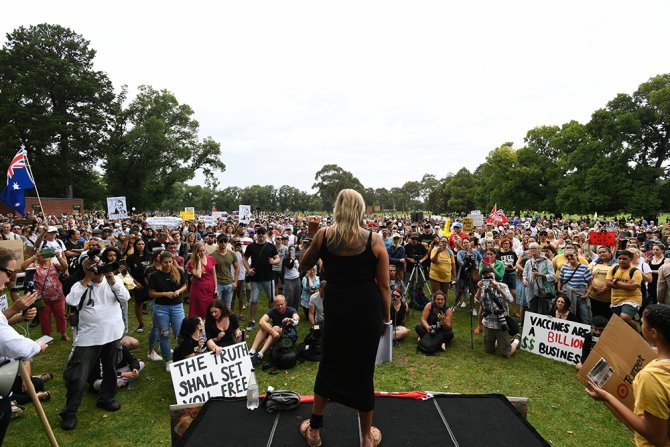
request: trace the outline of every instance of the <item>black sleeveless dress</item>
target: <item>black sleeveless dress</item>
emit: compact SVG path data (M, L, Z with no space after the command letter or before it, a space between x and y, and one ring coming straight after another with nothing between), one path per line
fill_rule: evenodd
M320 249L320 256L324 265L324 273L327 281L324 302L324 322L322 336L322 356L314 387L315 393L334 401L361 411L370 411L374 409L374 379L375 360L383 322L382 297L375 283L376 269L376 259L371 248L372 233L369 234L365 250L361 254L350 256L335 255L328 250L324 231L324 236Z

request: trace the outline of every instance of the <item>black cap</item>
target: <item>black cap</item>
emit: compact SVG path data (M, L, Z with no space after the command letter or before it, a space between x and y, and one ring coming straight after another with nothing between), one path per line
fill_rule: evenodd
M266 228L262 226L258 226L256 229L256 233L259 234L265 234L267 233L267 229Z

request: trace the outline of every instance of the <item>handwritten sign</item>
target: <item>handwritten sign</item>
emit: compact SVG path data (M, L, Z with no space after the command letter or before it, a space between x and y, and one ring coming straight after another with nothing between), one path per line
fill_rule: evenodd
M179 217L149 217L145 220L148 226L153 229L161 229L165 227L168 228L175 228L179 227L182 223L182 219Z
M616 246L616 236L615 232L611 231L604 232L600 231L593 231L589 233L589 242L591 245L595 245Z
M246 393L248 386L248 380L252 367L246 343L242 342L223 348L221 355L217 356L212 352L192 357L170 364L172 382L177 404L204 402L213 397L243 397Z
M474 219L471 217L466 217L462 219L463 229L464 233L469 233L473 231L474 229Z
M210 227L214 225L216 221L216 220L213 216L209 215L199 215L197 220L204 223L206 227Z
M589 325L568 321L534 313L526 312L524 321L521 348L529 352L569 364L575 364L581 361L581 353L584 342L584 337L591 329Z

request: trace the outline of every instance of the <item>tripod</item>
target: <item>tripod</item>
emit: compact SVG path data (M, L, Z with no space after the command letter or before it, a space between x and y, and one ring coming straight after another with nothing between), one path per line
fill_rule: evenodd
M457 291L455 302L452 311L455 311L460 304L465 302L466 296L467 295L469 299L470 329L471 349L474 349L474 341L473 337L474 327L473 317L477 317L477 312L474 306L475 282L473 275L475 267L470 266L466 267L464 266L461 271L456 285L460 286L460 280L464 279L464 286Z
M420 293L423 289L427 292L426 296L430 297L431 293L427 281L424 267L418 261L414 266L407 281L405 295L405 299L408 300L410 311L413 306L413 303L417 302L418 292ZM423 283L423 288L419 286L419 274ZM410 299L410 293L412 297Z

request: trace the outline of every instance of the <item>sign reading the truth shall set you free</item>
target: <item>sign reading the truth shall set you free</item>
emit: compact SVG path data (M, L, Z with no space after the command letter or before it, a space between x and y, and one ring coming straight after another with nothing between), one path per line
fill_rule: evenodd
M205 402L214 397L245 397L248 386L248 382L252 366L246 343L242 342L221 349L222 354L217 356L214 352L198 355L170 364L171 377L177 404L181 404Z
M568 321L534 313L526 312L524 321L521 348L529 352L573 365L581 361L581 354L585 335L592 329L589 325Z

